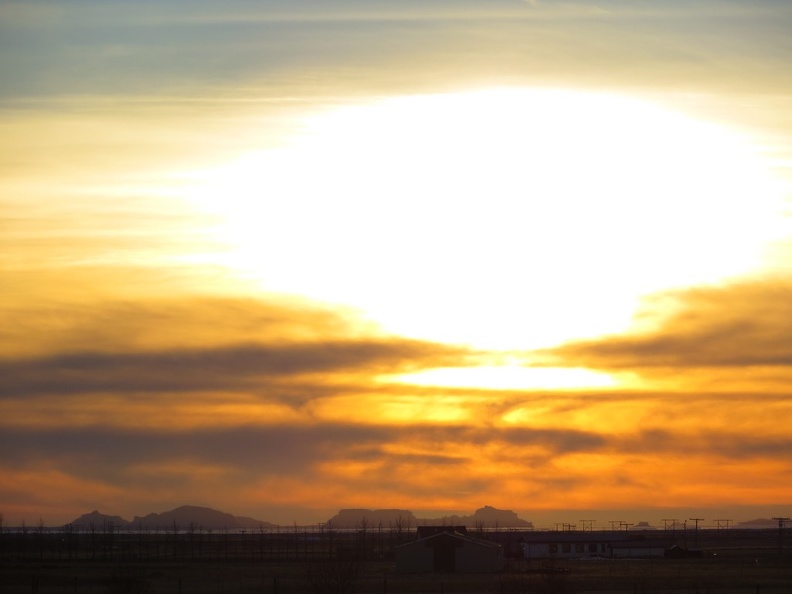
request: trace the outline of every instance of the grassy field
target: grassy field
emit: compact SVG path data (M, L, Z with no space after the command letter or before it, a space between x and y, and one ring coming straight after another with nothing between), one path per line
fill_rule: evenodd
M789 560L766 561L760 565L709 559L702 560L606 561L570 561L557 564L553 573L515 568L496 574L428 574L398 575L390 564L382 562L366 562L354 583L345 585L338 579L334 568L312 568L301 562L272 564L246 563L128 563L124 564L87 562L54 564L6 563L0 568L0 592L7 594L115 593L128 594L192 593L196 594L265 593L281 594L323 592L346 592L395 594L404 593L516 593L561 594L609 593L784 594L792 593L792 570ZM314 576L318 571L327 573L318 583Z
M289 594L350 593L367 594L434 593L617 594L792 594L792 550L774 548L772 538L758 539L755 535L703 538L705 554L701 558L633 560L600 559L554 561L507 559L507 570L494 574L398 574L388 554L377 555L376 546L366 550L364 555L322 556L323 546L280 542L285 551L273 547L256 549L249 537L217 536L213 546L205 541L197 552L183 543L177 548L166 535L159 543L146 545L146 549L125 549L117 538L111 548L84 546L66 551L63 539L39 547L31 534L24 548L7 546L0 553L0 594L227 594L236 593Z

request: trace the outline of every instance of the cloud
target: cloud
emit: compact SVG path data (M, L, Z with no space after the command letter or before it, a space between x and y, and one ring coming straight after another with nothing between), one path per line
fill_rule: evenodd
M179 431L93 427L89 428L62 428L38 430L24 430L4 429L3 444L8 453L4 463L9 466L54 463L62 469L87 476L122 477L128 468L170 460L195 461L206 466L222 466L242 477L254 468L256 473L278 472L298 475L320 461L340 457L393 438L394 428L339 424L299 424L250 428L241 427Z
M569 343L558 348L539 352L538 356L567 365L612 370L645 370L649 368L747 368L758 366L788 368L792 365L792 280L753 281L715 287L700 287L656 296L647 302L639 320L657 326L648 331Z
M304 374L349 372L366 376L462 363L467 353L462 349L425 342L399 339L387 340L373 339L294 344L233 346L226 348L186 349L139 353L106 354L98 352L62 355L32 360L0 362L0 372L4 379L0 395L16 397L35 394L109 392L113 393L232 389L257 389L260 380L268 378L284 378Z
M465 348L388 336L342 311L331 311L300 301L205 298L189 298L188 302L177 300L142 300L138 303L112 302L90 306L59 304L30 307L15 305L12 320L0 330L6 350L0 349L0 371L4 379L0 392L3 397L54 394L177 392L220 390L255 390L278 381L308 374L362 376L368 380L380 373L396 373L436 367L465 365L474 354ZM32 354L20 356L15 345L23 343Z
M11 478L37 472L64 486L59 494L81 513L105 502L125 515L183 504L199 493L202 503L272 520L269 510L288 505L320 508L352 506L451 509L474 509L486 503L511 509L529 497L531 508L568 506L601 506L603 489L612 505L631 505L653 493L658 505L710 503L715 491L718 502L772 500L788 488L792 444L781 421L776 431L766 432L766 417L789 418L789 399L777 398L766 407L753 404L751 393L724 399L721 395L618 394L560 394L557 412L544 412L543 424L529 418L518 424L499 424L489 408L475 408L466 424L452 426L439 422L394 423L381 415L347 422L319 420L297 407L295 416L272 423L247 424L243 421L196 426L182 423L179 409L157 408L155 396L136 427L124 421L134 414L122 406L98 423L82 427L64 418L64 425L13 426L4 414L0 440L4 454L0 475ZM490 392L489 399L511 398L513 403L554 405L555 395ZM6 490L9 502L20 501L40 482L31 481ZM96 499L91 501L82 485L96 486ZM751 477L757 487L746 493L745 477ZM366 408L368 399L363 393L356 406ZM613 412L627 409L624 419ZM37 399L29 399L29 406L38 407Z
M278 503L286 485L292 485L292 497L309 505L343 506L352 500L363 506L409 504L441 498L448 504L456 492L489 493L514 471L513 460L525 444L540 445L547 450L543 458L532 458L531 482L552 480L551 458L563 453L590 451L597 438L585 439L565 431L516 432L479 429L454 430L430 425L417 432L396 426L323 423L267 427L187 430L132 430L114 427L3 430L3 473L7 476L56 468L63 484L100 484L109 499L121 491L135 493L138 499L157 494L163 499L188 497L189 492L222 494L222 501L237 501L240 491L269 490L250 496L268 504ZM74 489L74 501L83 501L83 490ZM141 494L142 484L150 494Z
M204 296L180 287L177 273L130 267L110 270L69 270L55 277L37 276L33 281L45 285L26 299L1 304L8 320L0 329L0 358L7 360L31 360L71 353L127 353L214 348L251 343L292 343L347 339L352 340L376 335L376 327L363 322L351 311L322 307L303 298L273 295L264 298L216 297ZM161 289L152 295L137 285L156 285ZM69 292L72 285L84 295L81 300ZM121 296L114 289L122 284Z
M657 86L659 78L665 82L729 86L778 85L787 66L777 49L785 44L785 7L765 2L755 10L710 4L669 8L666 4L652 3L627 7L622 3L543 3L533 8L523 2L473 3L382 3L299 3L268 3L266 9L252 8L250 3L217 4L201 2L186 11L183 2L169 1L141 12L137 2L80 2L66 10L54 3L33 7L18 2L4 6L3 55L10 82L1 93L23 99L31 96L148 94L153 89L169 89L188 97L222 87L287 87L309 94L365 85L375 89L454 85L494 77L547 82Z
M26 305L29 315L1 331L35 346L23 357L6 350L0 360L4 380L0 405L1 478L16 482L4 491L8 515L43 514L65 520L97 506L126 516L195 502L269 520L291 521L269 510L324 509L344 506L473 509L485 503L511 509L528 497L534 507L582 506L601 507L603 491L614 505L628 506L658 492L657 506L710 502L714 491L719 503L777 501L787 487L792 443L784 430L792 408L787 392L646 390L532 391L427 387L377 381L383 372L475 363L480 355L465 348L384 335L349 312L330 310L305 301L186 297L178 299L113 300L82 305L52 302L41 311ZM783 344L782 331L773 328L785 314L786 284L768 284L682 292L654 300L653 316L672 310L640 339L658 344L635 355L625 346L618 356L685 359L709 339L741 345L766 358ZM23 478L38 472L58 488L60 500L27 492L42 485ZM673 327L685 352L670 351L658 337ZM729 329L747 325L749 340L729 342ZM579 351L572 364L591 364L593 352ZM756 484L769 473L778 478L748 490L744 477ZM568 364L563 348L546 354ZM605 343L633 340L628 336L603 339ZM768 427L768 416L780 422Z

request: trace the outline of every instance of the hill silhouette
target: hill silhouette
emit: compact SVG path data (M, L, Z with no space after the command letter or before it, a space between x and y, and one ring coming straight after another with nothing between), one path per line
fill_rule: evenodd
M133 520L129 521L117 516L106 515L96 511L83 515L71 522L72 525L88 528L102 529L110 524L116 528L144 528L154 530L186 530L191 528L202 530L230 530L268 528L274 528L276 524L247 517L238 516L205 507L185 505L172 510L161 513L151 513L145 516L135 516Z
M96 510L82 515L68 524L88 530L106 530L110 525L114 528L161 530L255 530L262 528L276 528L277 524L248 517L239 516L205 507L186 505L165 512L136 516L130 521L119 516L103 514ZM471 528L520 527L531 528L534 524L520 518L512 510L502 510L486 505L470 515L452 515L435 518L417 518L412 511L403 509L342 509L326 523L337 528L382 528L409 531L420 525L444 525L465 526Z
M410 527L418 526L418 520L411 511L399 509L382 509L378 510L362 509L341 509L338 513L328 520L327 524L337 528L360 528L364 527L373 528L380 526L387 528L392 528L398 526L406 530Z
M107 515L95 510L91 512L80 516L68 524L84 528L100 530L111 525L115 527L129 527L131 523L119 516Z
M739 529L768 529L778 527L778 522L779 521L767 518L756 518L756 519L740 522L734 525L733 527Z
M482 527L486 528L505 527L533 527L532 523L518 517L516 513L510 510L502 510L487 505L477 510L471 515L452 515L435 518L424 518L418 519L410 510L392 509L371 510L367 509L342 509L338 513L328 520L328 524L338 528L360 528L364 526L370 529L380 526L390 529L397 528L407 529L414 528L419 525L444 525L465 526L471 528Z

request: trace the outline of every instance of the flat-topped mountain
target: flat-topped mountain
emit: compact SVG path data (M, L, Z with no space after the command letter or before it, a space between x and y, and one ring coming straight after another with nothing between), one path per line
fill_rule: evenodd
M334 516L327 523L337 528L364 528L372 529L381 526L389 530L396 529L410 530L420 525L443 525L464 526L472 528L482 527L486 528L507 527L533 527L532 523L518 517L516 513L510 510L502 510L489 506L484 506L470 515L461 516L457 515L444 516L439 518L424 518L418 519L410 510L390 509L373 510L367 509L342 509Z
M414 529L418 524L418 520L411 511L399 509L382 509L378 510L362 509L341 509L338 513L328 520L327 524L337 528L364 528L375 529L381 526L387 529L400 529L405 530Z
M476 510L472 515L464 516L451 515L430 522L449 525L463 525L469 527L495 528L500 527L504 528L509 527L534 527L531 522L519 518L517 514L510 510L501 510L487 505ZM430 520L424 520L423 523L429 523Z
M116 528L143 528L153 530L225 530L273 528L275 524L251 518L238 516L204 507L186 505L161 513L152 513L142 517L136 515L131 522L118 516L109 516L95 511L83 515L71 522L72 525L91 529L102 530L111 525Z

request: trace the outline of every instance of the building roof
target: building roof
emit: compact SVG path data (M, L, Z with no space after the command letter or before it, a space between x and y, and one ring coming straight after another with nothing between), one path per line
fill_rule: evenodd
M521 536L522 541L529 544L556 543L607 543L624 540L624 535L614 535L606 533L558 532L545 532L541 533L529 533Z
M418 526L417 531L420 539L432 535L445 532L454 532L465 535L467 534L467 526L450 526L444 525L438 526L428 525L426 526Z
M416 545L420 543L428 543L433 540L438 539L453 539L457 540L461 543L467 542L478 546L482 546L497 549L502 548L500 544L491 541L469 536L469 535L447 530L448 531L443 531L397 546L397 549Z
M662 546L666 544L666 540L652 536L645 537L641 535L632 534L628 536L621 532L614 532L603 531L599 532L530 532L519 535L523 543L530 544L553 543L604 543L613 544L618 543L624 546L642 546L638 543L645 543L649 546Z
M652 548L666 548L670 545L668 542L660 540L626 540L624 541L612 542L608 543L611 548L627 548L634 549L643 548L647 549Z

